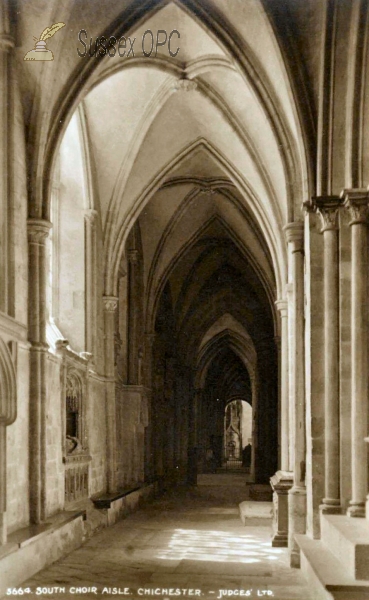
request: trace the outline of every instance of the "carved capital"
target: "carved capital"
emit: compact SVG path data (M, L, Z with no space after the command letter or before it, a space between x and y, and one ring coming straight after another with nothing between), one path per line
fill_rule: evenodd
M104 311L106 312L110 312L114 313L116 311L118 304L118 298L114 296L103 296L103 301Z
M345 189L341 194L341 198L343 199L344 205L349 211L351 219L350 225L359 224L368 224L369 204L369 194L368 190L364 189Z
M277 309L280 313L282 318L285 317L287 317L288 313L288 304L287 300L281 299L275 302Z
M98 215L98 213L96 210L92 209L89 209L85 211L84 217L86 222L93 226L96 224L96 220Z
M318 196L312 198L312 201L315 206L317 211L321 218L322 224L322 232L330 230L338 230L338 215L339 209L343 204L343 200L338 196Z
M30 243L44 244L49 234L49 232L52 226L51 222L45 220L39 219L34 219L32 218L27 220L27 227L28 239Z
M309 200L305 200L302 205L302 209L308 213L315 213L317 209L316 203L315 203L313 199L307 199Z
M293 246L292 252L299 252L303 251L304 247L304 222L297 221L287 224L283 229L285 233L287 243L291 243Z
M130 249L132 250L128 250L127 255L128 260L130 264L137 264L139 260L139 251L135 249Z

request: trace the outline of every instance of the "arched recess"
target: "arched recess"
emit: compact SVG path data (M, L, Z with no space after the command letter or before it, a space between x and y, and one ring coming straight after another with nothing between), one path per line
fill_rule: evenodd
M95 353L96 300L97 266L97 250L96 229L101 227L98 208L99 204L94 177L93 159L91 155L88 126L82 102L70 121L60 144L53 176L53 184L51 200L51 212L52 226L48 241L49 256L48 309L47 339L51 349L55 350L57 339L67 339L74 350Z
M252 453L253 451L253 423L252 406L248 398L248 401L241 395L236 394L229 397L226 401L224 413L225 420L224 427L224 449L225 467L230 466L237 469L246 468L249 476L249 481L254 479L253 465L254 466ZM236 410L236 429L232 421L232 414ZM232 446L236 451L234 456L229 456ZM239 442L237 444L231 444L234 439ZM227 438L227 433L231 435ZM230 461L230 465L226 464Z
M249 378L251 385L251 398L249 398L252 410L252 437L250 481L253 481L258 475L255 471L258 463L255 452L258 447L258 429L257 425L258 413L258 385L257 354L252 339L242 325L235 320L231 315L225 315L214 323L205 335L200 345L196 364L195 389L202 391L197 395L201 398L203 396L207 381L207 376L212 365L221 354L223 352L228 349L238 356L244 366ZM226 405L235 398L226 396L224 399ZM223 438L223 455L225 448L225 441Z
M13 360L7 345L0 337L0 422L5 424L6 426L10 425L15 421L17 414L17 399L16 376Z
M6 517L7 491L7 450L6 427L12 424L16 420L17 412L17 398L16 375L13 360L7 345L0 336L0 546L5 544L7 540Z

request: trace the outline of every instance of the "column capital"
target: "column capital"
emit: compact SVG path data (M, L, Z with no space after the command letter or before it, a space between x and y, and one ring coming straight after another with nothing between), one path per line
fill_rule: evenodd
M51 222L47 221L47 220L31 218L27 220L27 227L28 239L31 243L44 244L49 234L49 232L52 226Z
M277 308L277 310L281 313L281 317L283 317L287 316L288 307L288 303L287 299L280 299L276 301L275 300L275 304Z
M87 209L84 214L85 221L91 223L89 224L94 225L96 221L96 219L98 215L98 211L93 209Z
M283 227L285 234L287 243L292 243L294 247L293 248L293 252L299 252L303 251L304 245L304 222L299 221L289 223Z
M344 189L341 194L344 205L349 211L351 217L350 226L356 224L368 224L369 204L369 190L362 188L356 188L352 189Z
M118 298L114 296L103 296L103 301L104 311L107 312L115 312L117 308L118 304Z
M311 200L304 202L303 206L307 212L315 212L319 214L322 224L322 228L321 232L332 230L338 230L338 215L339 209L343 204L343 199L339 196L331 195L329 196L315 196L311 198Z
M130 264L137 264L139 259L139 251L135 249L130 249L132 250L128 250L127 255L128 260Z

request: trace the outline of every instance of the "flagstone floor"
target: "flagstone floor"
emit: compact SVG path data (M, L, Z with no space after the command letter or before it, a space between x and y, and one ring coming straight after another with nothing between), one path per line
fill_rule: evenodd
M72 598L127 598L134 600L141 598L157 598L161 600L172 598L201 598L205 600L225 598L272 598L276 600L313 600L309 587L298 570L289 568L286 549L271 548L271 525L269 519L248 519L249 525L243 526L239 517L237 502L241 491L235 482L234 490L230 485L228 496L223 493L220 500L209 485L169 493L110 528L97 534L80 548L36 575L22 586L30 586L40 598L64 600Z

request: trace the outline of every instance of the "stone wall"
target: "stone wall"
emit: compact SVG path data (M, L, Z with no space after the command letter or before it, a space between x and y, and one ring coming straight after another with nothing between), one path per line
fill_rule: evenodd
M105 389L104 382L99 378L90 373L89 378L89 403L87 413L87 431L89 447L89 452L92 458L90 466L90 495L98 493L106 489L106 426L105 403Z
M18 414L15 423L7 428L7 521L9 530L11 531L27 525L29 520L29 462L28 458L29 452L29 354L27 345L22 344L18 344L17 359Z

